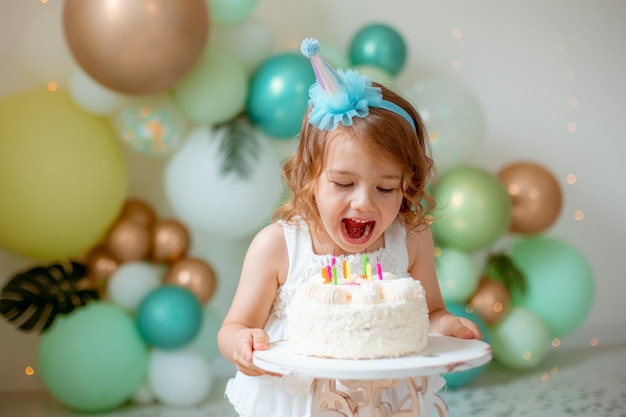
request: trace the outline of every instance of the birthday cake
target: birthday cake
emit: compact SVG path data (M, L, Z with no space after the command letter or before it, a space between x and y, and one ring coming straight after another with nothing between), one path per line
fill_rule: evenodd
M323 269L321 273L307 279L297 290L291 305L288 327L291 348L294 353L309 356L345 359L366 359L399 357L418 353L426 349L429 327L428 313L424 290L420 282L411 278L398 278L390 273L383 273L378 263L373 277L368 264L365 274L351 274L344 263L342 275L335 266Z

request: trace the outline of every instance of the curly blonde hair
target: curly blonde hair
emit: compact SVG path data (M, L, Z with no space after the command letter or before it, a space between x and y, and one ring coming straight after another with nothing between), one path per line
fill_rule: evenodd
M389 110L371 107L367 116L363 118L354 117L352 127L339 124L335 131L320 130L309 124L308 111L303 119L300 140L296 151L287 161L283 168L283 177L292 197L274 211L273 219L293 222L298 218L305 220L311 230L320 230L321 221L314 195L316 182L324 167L325 156L334 142L346 134L374 152L383 154L399 165L403 174L402 179L403 198L398 216L411 229L426 223L425 214L434 208L434 199L427 193L427 187L435 172L434 163L430 155L426 130L419 114L410 103L396 93L377 83L372 84L382 89L383 98L400 106L412 117L416 130L401 116Z

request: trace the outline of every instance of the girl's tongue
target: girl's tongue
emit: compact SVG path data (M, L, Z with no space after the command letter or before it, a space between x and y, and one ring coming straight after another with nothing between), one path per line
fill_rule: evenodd
M345 218L342 221L342 228L344 232L347 237L353 240L365 240L369 235L375 224L375 221L364 221Z

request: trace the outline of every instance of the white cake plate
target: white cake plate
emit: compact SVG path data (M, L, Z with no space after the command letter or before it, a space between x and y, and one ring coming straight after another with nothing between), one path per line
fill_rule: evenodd
M254 352L253 361L256 366L264 370L281 374L292 374L316 378L360 379L401 378L457 372L477 367L489 362L491 358L491 348L487 343L477 340L468 340L434 334L429 334L427 349L417 355L395 358L352 360L310 357L297 354L291 352L288 340L275 342L270 345L268 350Z
M431 408L435 410L439 417L450 417L447 405L430 381L433 375L463 371L486 364L491 358L491 347L486 343L476 340L466 340L441 335L429 334L427 349L418 355L398 358L361 360L351 360L309 357L296 354L291 351L288 340L272 343L266 351L255 351L253 357L254 364L264 370L285 375L294 375L314 378L308 397L307 404L311 417L429 417ZM402 392L393 404L384 400L381 392L392 387L399 389L398 393Z

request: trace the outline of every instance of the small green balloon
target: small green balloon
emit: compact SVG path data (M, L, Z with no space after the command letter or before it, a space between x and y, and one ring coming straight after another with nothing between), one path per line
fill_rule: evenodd
M527 308L535 313L546 323L553 338L562 337L571 333L580 326L591 310L593 303L595 288L592 270L581 251L567 243L556 238L544 236L536 236L518 240L512 245L510 256L515 265L520 269L526 280L527 290L523 294L518 291L513 293L513 303Z
M364 27L356 33L352 40L350 45L349 54L352 65L369 65L377 67L394 76L398 75L404 66L407 55L406 45L402 37L397 30L390 26L383 24L373 24Z
M509 368L519 370L532 368L541 362L547 354L550 346L550 335L547 327L543 320L527 308L517 306L510 309L506 316L491 328L490 333L494 359L501 364Z
M172 96L174 101L183 113L192 121L196 123L213 125L231 120L244 110L248 94L248 75L243 63L239 62L232 54L215 46L211 46L204 51L199 60L191 71L172 87Z
M467 252L451 247L443 247L440 254L436 258L436 271L442 296L445 302L463 303L467 301L474 293L478 285L480 276L480 272L474 258Z
M42 336L38 351L39 372L44 384L52 395L67 407L82 412L96 413L114 409L132 397L147 375L149 352L138 333L133 318L120 307L101 301L95 301L66 315L57 316L53 324Z
M260 0L207 0L207 2L211 18L214 22L227 24L231 24L241 22L249 18Z
M481 168L470 166L459 166L444 173L433 188L437 206L433 213L434 221L432 227L434 237L440 244L470 251L486 248L491 245L508 231L512 214L512 203L509 195L503 183L493 174Z

